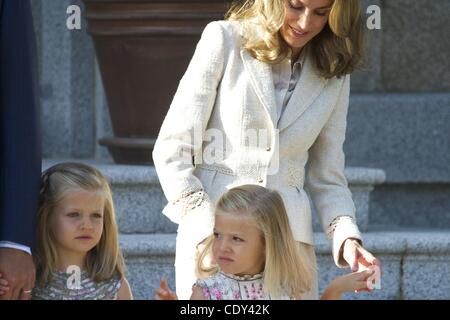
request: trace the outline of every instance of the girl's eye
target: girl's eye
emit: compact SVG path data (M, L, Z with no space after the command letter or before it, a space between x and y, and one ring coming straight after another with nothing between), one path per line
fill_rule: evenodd
M325 16L326 14L326 12L316 12L316 15L321 16Z
M77 212L72 212L66 215L69 217L78 217L79 215L79 213Z
M238 237L233 237L233 240L239 242L245 241L244 240Z
M94 213L93 216L95 218L102 218L102 215L99 213Z
M219 236L220 235L216 232L213 233L214 237L214 238L218 238Z

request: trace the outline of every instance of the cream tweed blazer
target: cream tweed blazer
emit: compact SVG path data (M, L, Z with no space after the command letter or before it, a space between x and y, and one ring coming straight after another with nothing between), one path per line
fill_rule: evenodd
M183 241L194 246L212 233L214 221L214 204L227 189L242 184L256 184L277 190L283 198L294 237L298 241L313 245L313 233L311 211L311 201L314 205L324 230L339 216L355 217L355 207L344 173L344 160L343 145L345 138L350 76L328 79L319 76L308 54L305 60L301 75L277 128L277 110L271 66L253 58L242 46L239 22L217 21L208 24L204 30L188 68L181 80L171 105L160 130L153 152L154 163L164 194L169 202L162 212L173 221L179 224L177 241ZM337 266L339 249L343 241L348 237L361 238L357 227L354 223L334 231L332 238L333 255Z

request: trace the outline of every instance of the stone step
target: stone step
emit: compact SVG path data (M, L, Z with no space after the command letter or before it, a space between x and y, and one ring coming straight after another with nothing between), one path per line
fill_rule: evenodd
M351 94L347 123L347 131L344 149L346 156L346 166L359 166L381 168L386 172L386 181L371 193L370 214L370 225L395 225L404 227L441 228L450 229L450 125L450 93L406 93L400 94Z
M402 230L404 231L383 231L371 232L363 234L364 246L381 260L382 268L381 289L371 293L345 294L342 299L450 299L450 232L428 230L414 231ZM174 272L175 234L149 234L145 235L121 235L120 243L125 255L128 271L128 276L134 295L136 299L153 299L155 290L159 285L160 278L164 277L168 279L170 288L174 288ZM322 292L326 284L337 275L347 273L350 269L338 269L332 260L330 246L323 233L315 233L315 244L319 267L319 291Z

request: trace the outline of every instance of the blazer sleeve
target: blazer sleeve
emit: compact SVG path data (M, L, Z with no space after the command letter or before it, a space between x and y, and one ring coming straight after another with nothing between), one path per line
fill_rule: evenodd
M196 231L191 233L191 240L197 243L212 233L214 220L214 208L199 179L193 175L193 157L201 151L203 138L212 110L216 97L217 88L221 80L224 68L224 58L226 49L224 32L219 22L211 22L205 28L197 45L193 56L185 73L180 82L175 95L163 123L153 150L153 160L160 183L168 202L162 212L174 222L179 224L178 233L183 228Z
M0 78L0 103L1 107L0 124L0 241L6 241L32 247L35 239L35 219L38 209L38 201L40 184L41 166L40 125L38 95L36 50L30 3L26 0L2 1L0 9L1 26L0 31L0 59L1 63Z
M309 155L308 162L305 169L305 186L313 202L325 232L333 223L338 217L346 216L345 223L341 222L333 225L334 232L328 233L332 241L333 257L337 266L342 267L346 267L346 262L340 259L340 249L345 239L350 238L361 239L361 235L355 222L355 207L347 180L344 174L345 158L343 147L346 131L346 121L349 101L350 83L350 77L348 74L342 81L342 86L335 106L328 120L314 143L309 151Z

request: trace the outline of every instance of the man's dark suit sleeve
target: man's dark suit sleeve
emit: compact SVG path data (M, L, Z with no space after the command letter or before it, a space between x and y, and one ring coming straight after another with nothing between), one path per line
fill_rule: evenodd
M41 167L40 117L38 100L36 43L29 0L1 0L0 5L0 103L1 110L0 122L0 241L9 241L33 247L35 235L35 219L38 208L38 202Z

